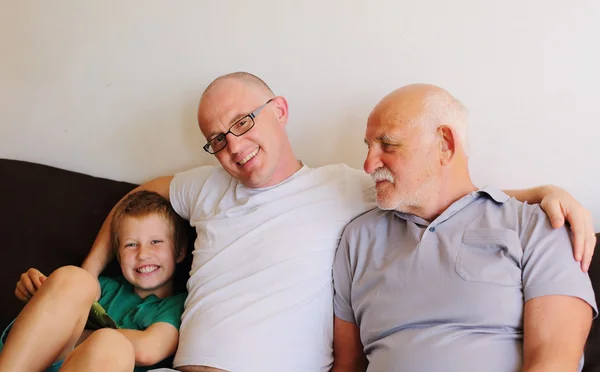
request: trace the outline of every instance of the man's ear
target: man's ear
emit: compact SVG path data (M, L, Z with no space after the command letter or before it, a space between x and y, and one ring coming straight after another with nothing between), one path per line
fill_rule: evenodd
M442 165L446 165L450 163L456 151L455 133L451 127L447 125L443 125L437 128L440 141L440 149L439 147L440 155L440 161Z
M281 126L283 127L287 124L288 118L288 104L286 99L282 96L278 96L273 99L273 104L275 108L277 114L277 118Z

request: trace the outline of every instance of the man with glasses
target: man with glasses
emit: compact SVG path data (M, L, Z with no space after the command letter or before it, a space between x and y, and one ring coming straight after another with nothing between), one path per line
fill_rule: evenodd
M174 364L179 371L327 371L332 364L333 314L332 305L333 291L331 273L335 251L345 225L353 218L376 206L373 181L366 174L342 164L311 168L301 163L294 154L285 129L288 119L287 99L275 95L262 80L248 73L234 73L217 78L207 88L200 99L198 118L200 129L207 140L204 149L219 160L220 166L204 166L169 177L162 177L148 182L136 189L151 189L169 198L175 210L195 227L198 235L188 287L189 293L180 331L180 341ZM560 189L539 188L520 192L519 196L536 203L547 193L550 206L563 205L571 211L571 223L581 229L590 222L585 209ZM109 215L82 267L97 275L112 257L108 237ZM562 211L555 216L562 220Z
M233 136L239 137L249 131L255 124L254 119L266 105L273 101L274 98L272 98L248 115L234 122L227 132L218 134L210 139L202 148L207 152L213 155L225 148L227 144L226 136L231 133Z

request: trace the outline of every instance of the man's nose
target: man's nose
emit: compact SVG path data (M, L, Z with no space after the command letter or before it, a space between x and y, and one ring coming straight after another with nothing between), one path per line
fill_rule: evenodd
M243 139L232 134L233 133L228 133L226 136L227 143L226 147L228 152L233 155L238 153L241 149L241 147Z
M382 167L383 165L378 154L375 149L371 148L368 152L363 166L364 171L368 174L372 174L375 170Z

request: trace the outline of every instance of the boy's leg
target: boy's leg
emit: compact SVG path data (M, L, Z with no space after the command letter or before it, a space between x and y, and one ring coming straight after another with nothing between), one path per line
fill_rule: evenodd
M58 269L52 273L21 312L13 324L0 356L0 372L11 371L24 371L43 370L57 360L64 359L72 349L77 341L86 323L91 306L99 292L99 285L96 279L79 267L67 266Z
M135 354L133 346L129 340L116 330L108 329L101 329L92 333L84 342L74 349L64 362L59 372L79 372L83 371L90 372L104 372L108 371L115 372L130 372L134 369L135 363Z

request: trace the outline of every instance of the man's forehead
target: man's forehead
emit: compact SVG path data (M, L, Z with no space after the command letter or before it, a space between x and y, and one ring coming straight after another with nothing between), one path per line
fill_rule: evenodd
M246 85L235 81L225 81L214 87L202 97L199 107L199 114L220 114L237 110L240 111L244 110L246 106L256 99L256 93Z
M377 115L372 115L369 119L367 126L366 136L368 140L377 140L392 139L404 136L411 130L412 126L410 122L395 112L388 112Z
M246 90L240 90L232 89L230 90L216 91L202 98L198 111L198 119L201 126L211 127L225 127L253 111L260 102L257 96L250 91Z
M199 116L211 122L215 121L224 122L231 122L240 117L249 114L256 104L256 100L251 97L247 97L230 95L222 99L218 99L205 102L199 109Z

